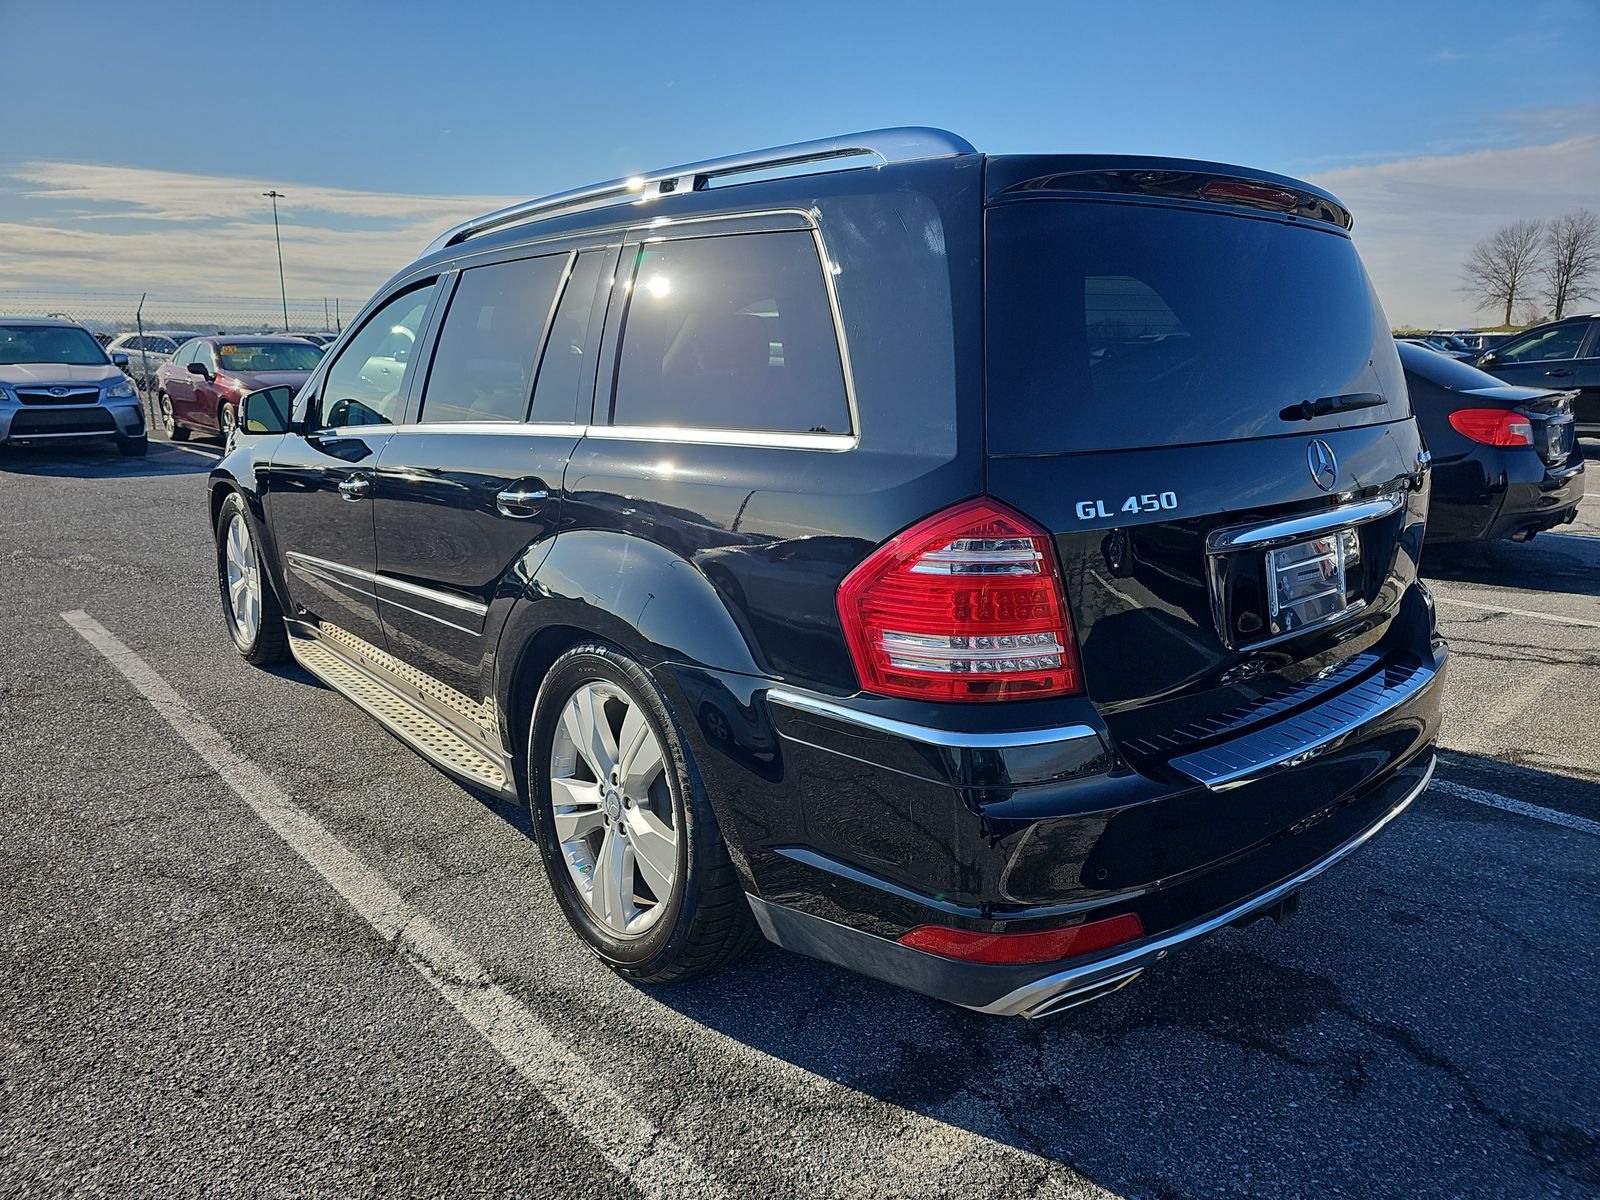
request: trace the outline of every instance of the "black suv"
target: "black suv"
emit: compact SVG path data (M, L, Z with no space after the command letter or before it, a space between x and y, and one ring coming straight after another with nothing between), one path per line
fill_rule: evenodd
M1429 782L1445 653L1418 570L1429 474L1393 343L1335 198L1298 181L1207 162L1100 156L985 156L947 132L902 128L676 167L521 204L453 229L379 292L292 401L286 388L255 392L210 491L227 627L249 662L293 657L462 781L527 801L555 894L577 933L614 969L640 981L674 980L727 960L764 935L776 943L985 1012L1037 1016L1116 989L1175 948L1222 926L1292 909L1300 887L1392 820Z

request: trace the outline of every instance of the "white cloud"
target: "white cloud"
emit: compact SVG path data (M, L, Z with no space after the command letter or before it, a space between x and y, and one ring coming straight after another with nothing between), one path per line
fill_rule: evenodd
M1545 218L1580 207L1600 208L1600 134L1586 133L1541 145L1522 145L1353 167L1312 176L1312 181L1338 195L1355 213L1355 237L1392 324L1433 328L1499 320L1477 311L1471 298L1459 291L1461 265L1472 245L1502 223L1523 218Z
M278 291L277 262L269 204L261 195L273 187L272 181L87 164L33 161L11 169L9 186L0 185L0 202L10 193L35 209L43 203L51 215L27 220L0 220L0 256L7 288L56 294L85 290L210 297L275 297ZM408 195L294 184L280 207L285 273L291 302L340 296L347 305L364 300L384 279L413 259L436 234L467 217L513 202L509 197Z

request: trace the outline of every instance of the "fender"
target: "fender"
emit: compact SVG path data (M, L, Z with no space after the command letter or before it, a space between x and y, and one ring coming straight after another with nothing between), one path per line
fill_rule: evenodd
M524 651L546 630L560 627L582 630L611 642L649 668L667 662L750 676L768 675L757 655L755 639L743 628L708 578L689 561L650 541L615 532L562 531L505 622L495 656L495 697L500 712L508 715Z

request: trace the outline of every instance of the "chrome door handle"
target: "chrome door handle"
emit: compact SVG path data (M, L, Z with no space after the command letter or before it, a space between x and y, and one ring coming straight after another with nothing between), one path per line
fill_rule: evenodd
M369 476L357 474L349 477L339 483L338 490L346 501L357 501L366 497L371 491L371 481Z
M1563 370L1548 370L1543 373L1547 377L1568 377L1574 374L1573 369L1565 369Z
M513 518L525 518L535 515L539 507L549 498L548 491L542 488L528 488L513 486L496 493L496 507L501 514Z

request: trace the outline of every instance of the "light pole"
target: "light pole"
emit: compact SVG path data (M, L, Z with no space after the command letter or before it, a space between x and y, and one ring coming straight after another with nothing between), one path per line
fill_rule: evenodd
M286 197L275 189L261 195L272 200L275 240L277 252L280 281L280 296L282 303L285 333L289 332L289 320L287 311L286 292L284 280L283 262L276 201L280 198Z

